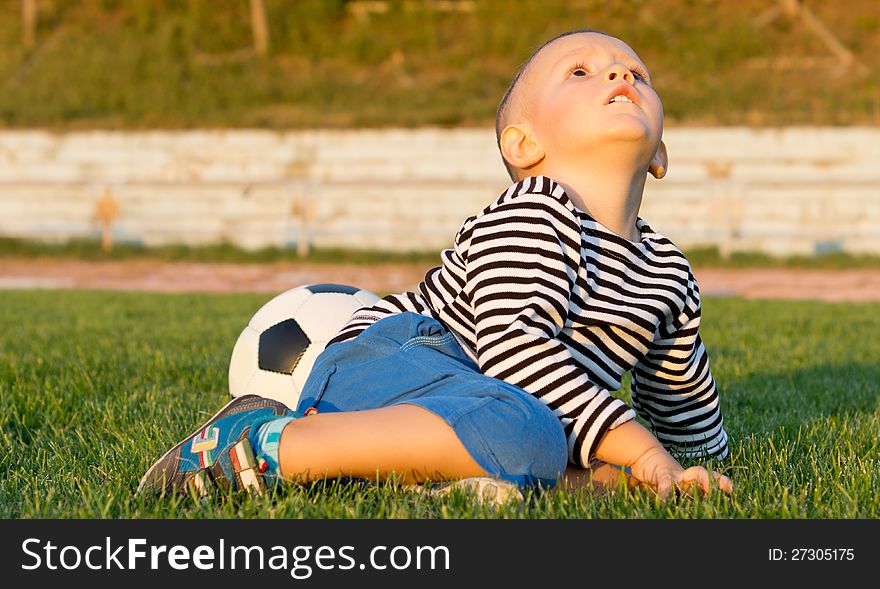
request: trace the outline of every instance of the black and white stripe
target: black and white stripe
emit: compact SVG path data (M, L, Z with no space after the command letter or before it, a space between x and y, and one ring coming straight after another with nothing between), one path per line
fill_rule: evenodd
M569 439L570 461L587 466L604 432L634 418L637 413L609 393L620 388L624 372L632 370L633 409L650 424L661 443L679 456L725 458L729 448L706 350L699 337L700 293L686 258L674 244L638 219L641 241L634 243L615 235L571 203L563 188L547 177L536 176L512 185L496 201L464 222L454 239L454 247L442 253L443 265L430 270L416 292L389 295L375 305L357 312L331 343L351 339L382 317L406 311L432 316L448 326L486 374L520 386L542 400L561 420Z

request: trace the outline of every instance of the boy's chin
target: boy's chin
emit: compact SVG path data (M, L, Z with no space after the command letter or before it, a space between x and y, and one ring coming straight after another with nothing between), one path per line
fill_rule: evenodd
M650 159L657 150L661 135L649 128L639 121L629 122L617 120L613 126L609 126L603 129L601 134L595 135L588 141L583 143L583 151L593 154L601 153L607 156L614 155L627 160L641 160L646 157Z
M625 114L620 114L603 123L601 135L599 139L608 142L625 142L654 143L662 133L654 130L642 119L636 116Z

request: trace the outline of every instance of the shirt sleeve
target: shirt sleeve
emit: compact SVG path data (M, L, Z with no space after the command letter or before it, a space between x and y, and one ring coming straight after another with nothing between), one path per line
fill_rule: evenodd
M634 366L632 380L633 406L641 417L650 424L656 437L669 451L682 457L695 458L710 456L717 459L726 459L729 450L715 382L711 372L708 354L699 334L701 307L698 286L692 275L689 280L687 303L681 314L661 326L646 356Z
M608 430L634 418L636 414L627 405L590 380L585 369L572 356L568 348L557 338L566 321L570 297L580 263L580 222L565 201L550 195L526 193L515 196L475 220L469 233L466 260L466 288L474 311L477 359L482 372L523 388L546 404L560 419L568 437L569 461L584 467L589 464L598 442Z

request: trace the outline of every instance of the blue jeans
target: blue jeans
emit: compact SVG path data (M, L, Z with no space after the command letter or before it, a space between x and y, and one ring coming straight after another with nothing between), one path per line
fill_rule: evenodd
M560 422L545 405L523 389L501 380L484 375L443 325L428 317L409 312L393 315L379 320L354 339L330 345L319 355L305 384L297 409L302 412L313 406L321 413L365 410L404 404L417 405L441 417L454 431L473 459L490 475L524 486L539 484L551 487L565 470L567 462L567 442Z

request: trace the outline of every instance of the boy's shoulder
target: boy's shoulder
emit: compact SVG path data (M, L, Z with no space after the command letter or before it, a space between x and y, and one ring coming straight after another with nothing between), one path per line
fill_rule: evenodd
M479 211L464 220L455 237L454 243L458 245L469 240L477 226L496 227L507 222L517 224L527 223L533 220L538 221L540 216L551 221L556 230L574 239L580 228L580 218L577 210L561 185L547 176L531 176L510 185L494 200Z
M539 210L544 209L552 210L559 216L571 221L578 221L578 212L562 185L547 176L532 176L512 184L500 194L497 198L468 220L473 221L494 213L500 213L507 210L520 211L527 209Z
M487 209L499 206L509 202L531 200L550 200L569 205L571 202L563 187L557 182L548 176L531 176L510 185Z
M644 251L644 258L652 264L660 268L666 268L686 274L691 281L693 277L693 271L690 261L682 250L668 237L664 234L656 231L640 216L637 220L637 226L640 231L643 247L639 249Z

